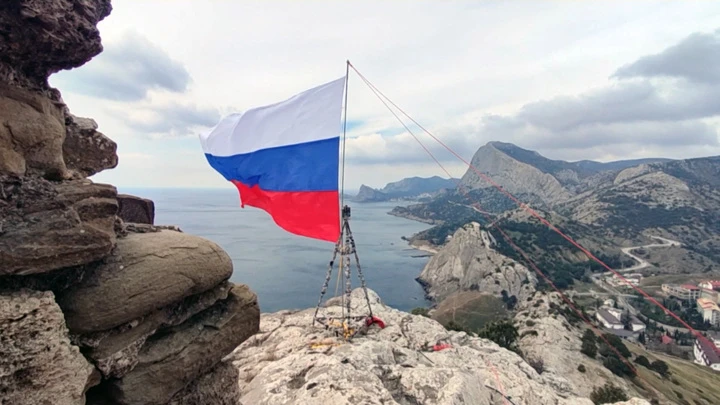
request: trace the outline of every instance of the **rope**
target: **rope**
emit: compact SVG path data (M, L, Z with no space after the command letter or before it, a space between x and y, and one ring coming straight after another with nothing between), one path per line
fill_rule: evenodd
M636 368L605 338L601 331L592 324L575 306L562 292L535 264L522 249L518 247L504 231L498 226L496 222L492 222L494 228L495 227L512 247L521 254L526 261L530 264L534 271L546 280L559 294L565 303L578 314L578 315L594 332L597 336L605 342L609 349L613 351L618 357L622 361L632 370L634 374L646 383L649 388L654 390L648 381L639 375ZM454 177L450 173L395 113L379 95L379 91L375 92L374 87L361 75L362 80L370 86L373 92L398 120L408 132L425 151L452 180ZM473 207L479 206L469 195L460 181L456 180L458 187L466 198L470 201ZM493 219L492 215L483 212L489 219ZM353 67L356 72L358 71ZM496 379L498 378L496 373Z
M522 208L587 255L587 257L598 263L603 267L617 276L628 285L682 324L685 328L689 330L699 339L703 340L711 346L716 352L720 353L719 349L703 335L693 328L674 313L665 307L655 299L638 287L629 282L622 274L614 270L556 227L527 205L519 200L495 182L488 176L484 174L473 165L458 154L411 117L407 113L394 103L371 83L351 64L350 65L353 69L380 99L380 95L396 108L410 120L442 146L468 166L470 169L512 200L521 208ZM422 144L412 132L403 123L403 125L418 142ZM430 153L428 149L423 146L426 152ZM390 109L388 105L381 99L382 102ZM395 113L391 110L392 113L399 119ZM433 157L437 164L440 163Z

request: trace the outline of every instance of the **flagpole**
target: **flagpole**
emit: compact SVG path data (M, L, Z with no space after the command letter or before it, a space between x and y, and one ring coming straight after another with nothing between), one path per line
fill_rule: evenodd
M346 66L345 89L343 129L343 143L341 163L342 167L341 172L341 195L340 214L341 236L342 234L342 209L344 205L344 192L345 170L345 160L346 138L347 116L348 85L349 77L349 73L350 61L346 59Z

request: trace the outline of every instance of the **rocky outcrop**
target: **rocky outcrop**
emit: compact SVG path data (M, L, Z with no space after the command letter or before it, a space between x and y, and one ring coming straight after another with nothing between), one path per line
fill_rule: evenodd
M85 359L76 346L70 345L62 311L55 302L52 293L28 290L21 290L10 292L0 292L0 404L42 404L75 405L85 404L85 392L91 386L99 383L99 376L92 365Z
M111 140L103 134L97 131L98 125L94 120L87 118L80 118L68 113L66 117L66 136L62 147L65 164L73 177L80 178L91 176L103 170L114 168L118 165L118 157L116 153L117 146L115 142Z
M87 264L100 259L109 254L115 242L115 214L117 210L116 191L112 186L96 184L86 181L77 181L57 183L34 177L0 176L0 260L3 264L0 268L0 276L44 273L58 269Z
M536 168L513 158L499 150L491 142L477 150L470 163L480 172L485 173L496 183L512 194L526 193L537 197L541 202L551 205L558 202L566 200L572 196L555 177ZM481 177L473 169L469 169L461 179L461 184L469 189L494 187L493 185Z
M237 391L237 380L222 359L259 329L259 309L256 295L245 285L228 282L234 267L228 255L214 242L181 232L176 226L155 226L153 201L127 195L118 196L115 186L95 183L85 178L118 165L115 142L99 132L95 120L73 116L57 91L48 87L48 75L59 70L80 66L102 50L96 25L111 9L109 0L18 0L0 3L0 215L0 405L52 404L67 405L96 404L178 404L211 403L216 397L228 402ZM220 381L208 380L219 375Z
M118 215L123 221L138 224L154 224L155 212L154 202L151 200L130 195L124 194L118 194L119 210Z
M564 308L560 295L554 292L549 294L537 292L530 301L519 302L517 313L514 318L520 335L519 346L527 358L542 360L544 367L543 375L548 379L557 391L589 397L593 390L609 382L621 388L630 396L639 395L633 385L618 377L602 365L601 361L590 358L580 352L582 343L581 339L583 330L571 324L557 309ZM582 372L577 369L581 364L584 368Z
M478 223L473 222L464 226L454 233L450 241L437 252L428 262L419 277L419 281L425 286L428 296L435 301L439 302L456 292L465 290L478 291L490 293L500 297L504 290L508 297L515 296L518 301L522 301L531 295L535 291L536 277L523 266L511 259L496 252L492 247L493 243L488 233L482 229Z
M111 13L110 0L17 0L0 4L0 25L4 39L0 44L0 81L20 87L43 90L47 88L47 79L52 73L81 66L103 50L97 24Z
M544 375L538 373L519 356L488 340L469 336L465 333L448 331L432 319L399 311L384 305L373 291L368 290L374 314L386 323L384 330L373 326L364 334L356 335L351 342L339 341L319 327L311 327L314 310L286 311L262 315L260 332L237 348L229 358L239 371L241 403L257 405L292 404L448 404L498 405L506 403L504 395L517 405L593 405L591 400L572 394L556 392ZM353 313L363 310L365 301L360 289L351 292ZM328 316L339 315L342 307L331 305L321 310ZM440 351L427 349L438 342L447 342L453 347Z
M353 197L353 201L360 202L377 202L386 201L390 198L382 192L378 190L372 188L363 184L361 186L357 195Z
M119 241L113 255L108 257L79 284L62 293L58 300L66 315L68 327L76 333L95 332L110 329L149 313L156 308L178 302L189 296L206 291L228 279L232 272L232 262L228 255L217 245L207 240L179 232L163 231L151 233L137 234L132 233Z

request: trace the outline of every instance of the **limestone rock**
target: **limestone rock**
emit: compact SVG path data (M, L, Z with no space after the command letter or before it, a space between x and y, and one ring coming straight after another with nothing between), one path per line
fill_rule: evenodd
M27 175L35 175L57 180L67 177L66 167L62 156L62 146L65 139L65 127L62 107L44 96L0 83L0 174ZM4 46L0 45L0 54L3 54L2 50Z
M240 405L239 372L229 361L221 361L213 370L197 379L197 380L174 396L168 405Z
M71 345L62 312L54 301L52 293L27 290L0 293L0 404L5 405L45 404L62 405L85 405L85 390L97 382L93 366L87 362L77 347Z
M120 207L119 215L122 220L126 222L140 224L154 224L155 208L154 203L152 200L125 194L118 195L118 200Z
M87 118L80 118L68 113L66 120L66 136L62 148L64 161L68 169L74 172L75 177L83 178L91 176L106 169L114 168L118 165L117 147L116 143L97 130L98 126L94 120Z
M533 166L515 159L500 150L492 142L478 149L472 159L471 164L482 173L490 173L490 178L496 183L501 185L504 189L513 194L526 193L536 196L544 203L551 204L566 200L572 196L555 177ZM494 186L476 174L474 170L469 169L460 181L466 188L488 188Z
M155 335L148 340L139 352L137 365L121 379L108 381L106 386L100 388L111 393L116 403L124 405L137 404L157 405L166 404L178 393L199 377L213 369L223 357L230 353L240 344L258 331L259 327L260 314L256 296L246 285L236 285L232 289L227 299L219 302L210 308L194 316L184 323ZM232 381L228 387L232 391Z
M96 24L111 13L110 0L15 0L3 2L0 8L0 24L3 40L0 44L0 53L3 57L0 63L0 81L11 83L25 87L46 88L48 76L55 72L81 66L103 50L101 40Z
M240 371L241 403L256 405L293 404L444 404L500 405L504 403L501 392L518 405L593 405L589 399L555 392L550 384L519 356L488 340L469 336L463 332L448 331L432 319L399 311L385 306L373 291L369 291L373 312L387 324L384 330L373 326L363 335L357 335L350 343L344 343L332 337L321 328L312 326L313 309L262 314L260 332L237 348L229 358ZM354 290L351 295L353 312L358 315L366 304L361 290ZM428 351L426 347L439 341L449 342L453 347L438 352ZM340 306L329 305L321 310L323 316L340 315Z
M230 277L233 268L231 259L218 245L206 239L174 231L162 231L153 233L131 234L118 240L117 247L112 256L107 258L79 284L63 292L57 299L65 314L71 333L78 334L108 330L153 312L157 308L176 303L189 296L209 290Z
M223 300L227 298L232 286L230 282L225 282L210 290L187 298L179 303L167 306L144 317L130 322L108 331L94 333L76 338L82 348L86 348L85 355L94 362L96 366L105 378L121 378L137 364L139 351L149 337L161 328L178 325L185 321L192 316L210 307L219 300Z
M115 242L114 225L117 203L115 199L116 191L112 186L94 184L88 180L81 182L52 183L42 179L0 176L0 276L36 274L73 266L81 266L98 260L109 254Z
M448 243L439 250L428 262L420 275L419 279L425 286L429 297L439 302L457 291L464 290L473 290L492 293L499 296L504 289L509 297L515 295L518 301L524 300L534 292L534 287L537 283L535 275L519 263L498 253L492 249L493 242L486 231L482 230L478 223L473 222L459 229Z
M594 388L603 386L608 381L623 389L629 395L639 395L633 385L615 375L602 365L601 361L590 358L580 352L582 343L581 338L584 331L571 325L565 317L553 311L550 307L560 308L563 304L559 294L554 292L549 294L536 293L532 300L519 303L518 312L514 319L521 337L518 344L527 358L543 360L545 370L542 375L551 381L558 392L589 397ZM580 364L585 367L585 372L577 371Z

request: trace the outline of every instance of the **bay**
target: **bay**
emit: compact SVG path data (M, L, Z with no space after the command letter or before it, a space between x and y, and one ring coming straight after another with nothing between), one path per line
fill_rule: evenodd
M221 246L232 258L234 269L231 282L248 284L257 295L261 312L274 312L284 309L302 309L316 306L334 248L333 244L291 234L278 227L264 211L251 207L240 208L238 195L235 189L164 189L119 188L119 192L154 200L156 210L155 223L159 225L177 225L185 232L209 239ZM428 225L386 214L394 207L403 203L386 203L350 203L352 210L351 228L356 242L362 270L369 288L377 292L385 303L395 308L406 311L419 306L428 306L422 288L415 280L428 260L421 252L411 248L400 238L426 229ZM325 299L335 295L336 279L334 271ZM356 275L352 280L353 289L361 285Z

